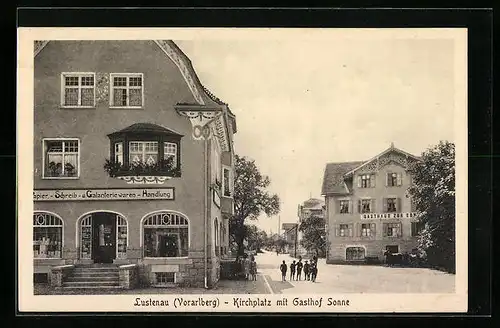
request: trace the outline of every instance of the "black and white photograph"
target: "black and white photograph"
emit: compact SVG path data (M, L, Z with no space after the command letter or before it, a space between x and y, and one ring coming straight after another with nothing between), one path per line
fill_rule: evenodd
M19 72L26 97L19 98L18 123L23 145L19 162L19 236L19 295L30 311L146 311L174 311L269 312L458 311L467 309L467 74L466 30L460 29L208 29L77 29L56 28L20 31ZM103 295L116 297L116 302L102 301Z

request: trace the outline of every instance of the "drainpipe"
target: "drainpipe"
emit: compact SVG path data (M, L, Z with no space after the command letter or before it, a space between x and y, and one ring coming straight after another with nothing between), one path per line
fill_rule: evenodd
M204 199L204 238L204 285L205 289L208 289L208 281L207 272L208 268L207 249L208 240L207 239L207 230L208 224L207 226L208 210L208 199L207 192L208 188L207 184L208 170L208 141L204 138L204 185L203 189Z

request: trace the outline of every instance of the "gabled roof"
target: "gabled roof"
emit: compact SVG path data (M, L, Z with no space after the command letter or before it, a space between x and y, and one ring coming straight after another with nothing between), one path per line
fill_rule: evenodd
M351 170L359 166L365 162L361 161L354 161L352 162L346 162L328 163L325 168L322 189L322 195L333 193L337 193L342 194L350 192L344 182L344 175Z
M315 198L311 198L307 200L302 203L303 208L313 209L318 208L316 209L321 209L324 203L324 201L320 199Z
M182 136L182 135L175 131L155 124L149 123L136 123L116 132L109 134L109 136L124 133L147 133L166 134L171 135Z

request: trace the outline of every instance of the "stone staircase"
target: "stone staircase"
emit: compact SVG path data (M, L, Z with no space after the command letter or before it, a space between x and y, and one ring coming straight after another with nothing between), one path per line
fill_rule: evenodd
M119 270L118 265L110 264L94 264L92 265L77 265L68 276L64 279L62 287L65 289L121 289L119 281Z

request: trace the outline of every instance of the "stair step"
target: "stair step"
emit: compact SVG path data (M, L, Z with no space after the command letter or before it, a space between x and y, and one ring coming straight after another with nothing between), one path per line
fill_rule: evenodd
M69 276L66 281L69 282L93 282L110 281L114 281L119 282L119 277L94 277L78 276L80 277L74 276Z
M103 290L116 289L122 289L122 287L120 286L64 286L61 288L66 289L73 289L77 290L84 289L99 289Z
M72 281L70 282L68 281L63 283L63 287L82 287L91 286L100 287L119 286L119 282L117 281Z

